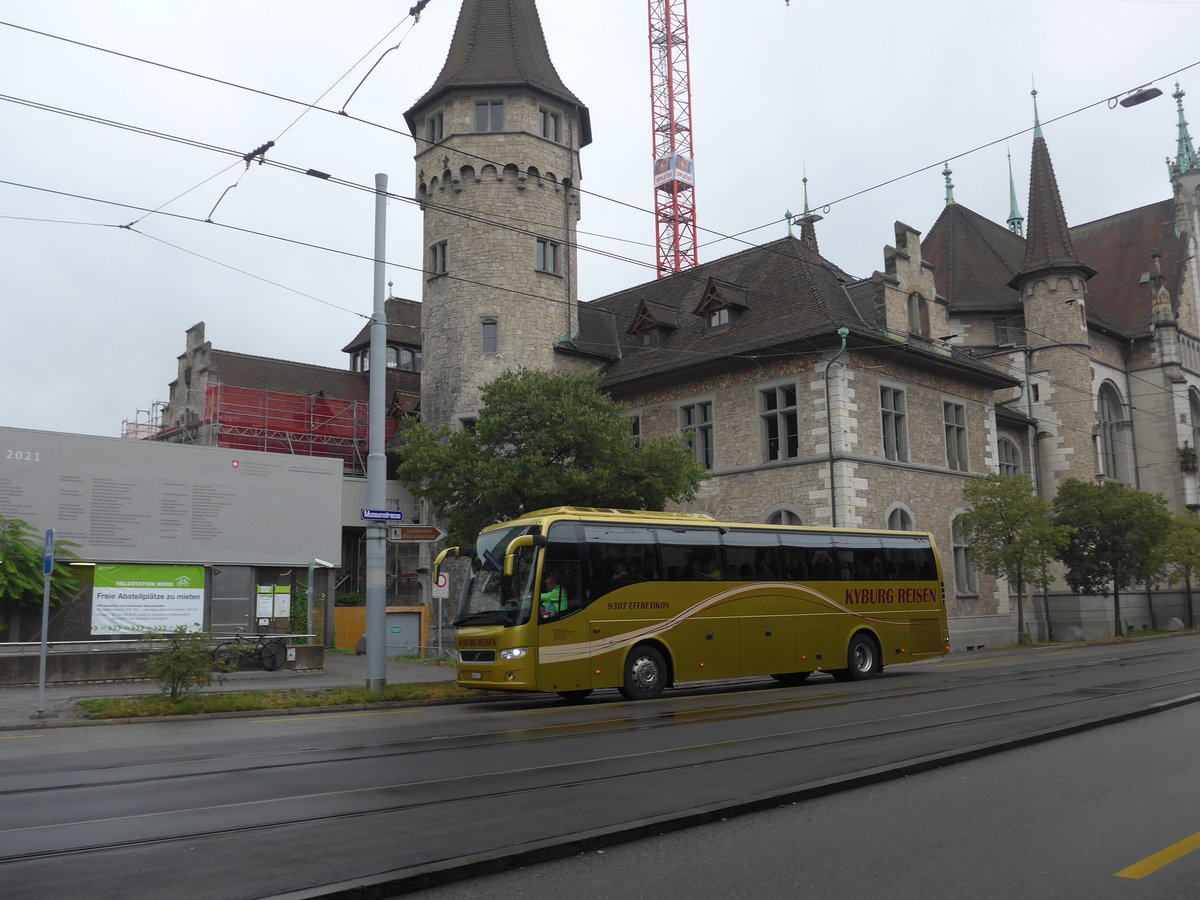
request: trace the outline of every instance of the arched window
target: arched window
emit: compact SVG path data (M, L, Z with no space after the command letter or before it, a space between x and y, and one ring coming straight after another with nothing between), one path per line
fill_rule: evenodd
M1021 474L1023 469L1020 451L1016 444L1005 436L998 439L998 452L999 474L1006 477Z
M972 558L971 551L960 523L960 518L956 516L951 523L951 536L953 555L956 593L960 596L978 595L978 576Z
M792 526L798 526L803 524L800 514L790 509L783 508L774 511L769 514L766 519L766 524Z
M1098 428L1100 473L1117 481L1126 481L1126 475L1123 457L1123 442L1117 430L1124 422L1124 410L1120 397L1113 385L1105 384L1100 387L1098 398Z
M420 355L412 350L407 348L400 348L399 353L399 369L403 371L419 371Z
M887 515L887 526L888 530L910 531L914 529L914 521L912 515L903 506L897 506Z
M399 349L393 346L387 346L386 350L387 366L388 369L396 369L399 365Z

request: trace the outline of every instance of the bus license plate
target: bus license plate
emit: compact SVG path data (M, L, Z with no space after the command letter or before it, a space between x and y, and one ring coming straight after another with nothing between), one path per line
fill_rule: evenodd
M479 680L482 679L482 672L475 671L470 673L471 678Z

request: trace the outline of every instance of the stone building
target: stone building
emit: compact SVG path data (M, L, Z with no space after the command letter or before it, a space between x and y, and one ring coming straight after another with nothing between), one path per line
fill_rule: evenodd
M711 473L692 507L734 520L929 530L942 548L954 643L967 647L1014 640L1015 612L1004 587L978 574L956 524L966 478L990 472L1029 472L1048 497L1066 477L1113 478L1166 495L1177 509L1198 505L1194 450L1200 430L1200 355L1196 258L1200 173L1178 90L1179 136L1170 174L1174 198L1074 228L1069 227L1040 127L1034 136L1027 236L1014 204L1008 228L955 203L949 186L945 209L923 242L917 230L897 222L894 247L884 248L882 271L857 279L820 255L811 215L797 238L789 237L581 304L575 268L575 228L579 213L579 151L592 140L587 108L561 81L550 59L534 0L464 0L445 65L432 86L405 114L416 141L416 187L425 215L422 418L434 425L469 422L478 412L479 386L513 366L599 370L606 390L627 409L635 436L679 435ZM1091 638L1109 627L1102 607L1057 597L1056 625L1076 625Z

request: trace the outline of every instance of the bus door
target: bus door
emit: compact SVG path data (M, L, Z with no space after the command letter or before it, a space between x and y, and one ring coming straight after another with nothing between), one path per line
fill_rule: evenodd
M580 524L573 521L564 521L551 524L547 536L548 542L541 556L540 580L534 592L538 639L538 689L546 691L571 691L592 688L589 647L590 638L586 610L591 600L582 565Z

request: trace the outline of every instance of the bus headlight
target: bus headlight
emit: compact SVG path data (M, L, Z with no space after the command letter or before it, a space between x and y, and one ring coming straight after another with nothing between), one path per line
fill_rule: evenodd
M499 659L503 661L519 659L524 657L529 653L529 648L513 648L501 650L499 654Z

